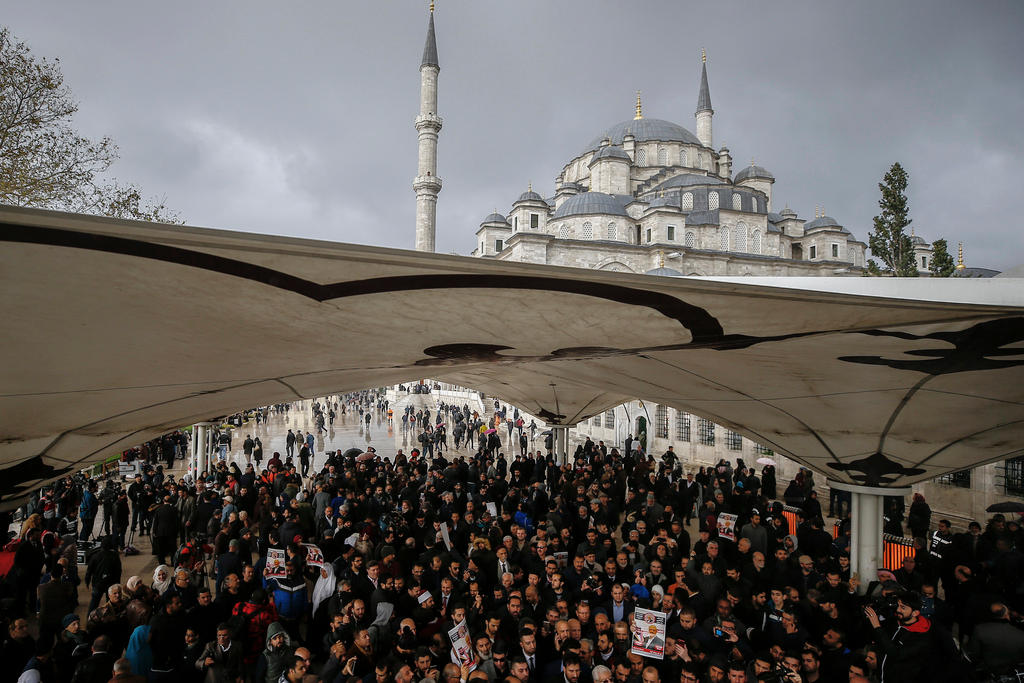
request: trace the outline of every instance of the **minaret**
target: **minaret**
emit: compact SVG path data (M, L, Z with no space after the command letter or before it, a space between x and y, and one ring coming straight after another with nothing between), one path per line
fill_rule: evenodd
M712 147L712 121L713 111L709 91L706 64L706 53L702 48L702 67L700 87L696 113L696 136L705 147Z
M441 180L436 173L436 162L438 134L442 127L442 120L437 114L437 82L440 69L438 60L434 24L434 4L432 0L425 45L421 63L421 98L420 111L414 125L418 133L418 170L413 186L416 193L416 223L415 250L435 252L436 210L437 197L442 185Z

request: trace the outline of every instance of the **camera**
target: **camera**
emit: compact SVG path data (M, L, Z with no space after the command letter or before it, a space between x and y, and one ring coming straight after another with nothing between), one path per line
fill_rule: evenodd
M718 627L713 627L713 635L718 638L726 638L726 632L722 628Z
M896 595L879 595L872 599L870 605L877 615L880 621L891 620L895 619L897 607L898 599Z
M416 649L416 637L409 626L404 626L400 632L397 645L399 648L407 651Z
M596 590L600 585L600 580L593 576L591 576L584 580L584 586L592 590Z

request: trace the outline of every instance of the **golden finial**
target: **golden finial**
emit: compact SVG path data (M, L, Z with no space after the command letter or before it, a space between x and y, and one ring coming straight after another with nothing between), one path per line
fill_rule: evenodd
M435 8L435 4L434 0L431 0L430 5L430 12L433 13Z
M664 268L665 264L665 258L664 251L659 251L659 267Z
M824 206L822 204L821 211L821 216L823 219L826 215L826 211Z
M751 167L754 167L755 165L755 160L752 156L751 160L751 164L750 162Z
M634 120L639 120L643 118L642 111L641 92L639 89L637 92L636 107L636 111L635 115Z
M963 270L965 267L963 257L963 246L962 242L958 242L958 256L956 268L958 270Z
M702 63L706 63L706 53L704 48L702 48Z
M817 204L815 207L815 218L818 218L819 216L819 208Z

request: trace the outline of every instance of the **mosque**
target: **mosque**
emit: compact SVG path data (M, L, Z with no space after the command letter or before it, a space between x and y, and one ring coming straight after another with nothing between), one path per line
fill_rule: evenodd
M865 267L866 245L822 208L808 221L787 206L778 211L773 199L774 174L753 162L735 172L728 147L714 147L712 106L706 59L703 55L696 103L694 132L674 122L644 116L639 92L633 119L617 123L600 132L560 169L553 196L544 198L531 187L514 201L508 214L491 213L478 228L474 256L526 262L663 275L817 276L860 275Z
M773 196L774 174L753 162L735 172L729 148L714 148L712 107L706 55L702 54L693 133L677 123L645 116L639 92L633 118L602 130L562 167L551 196L545 197L530 187L513 202L508 213L491 212L477 229L474 257L666 276L861 276L865 273L867 244L818 206L809 221L787 206L777 211ZM630 436L640 437L648 452L660 454L670 446L685 463L712 464L721 459L744 458L748 465L767 455L779 460L781 478L795 473L796 465L726 427L676 409L638 399L605 411L573 429L577 441L587 436L619 446ZM436 109L439 66L432 5L421 66L420 112L415 124L419 142L418 172L413 185L417 198L416 249L434 251L436 201L442 185L436 166L437 141L443 123ZM984 466L971 472L963 472L917 488L945 502L936 509L954 520L958 527L982 513L987 498L977 495L950 495L946 487L967 485L966 493L1006 488L1006 481L1024 481L1024 457L1013 462L1016 474L1008 475L1010 464ZM929 276L933 246L916 234L911 238L920 275ZM958 277L991 277L998 272L980 268L965 269L961 244L956 265Z

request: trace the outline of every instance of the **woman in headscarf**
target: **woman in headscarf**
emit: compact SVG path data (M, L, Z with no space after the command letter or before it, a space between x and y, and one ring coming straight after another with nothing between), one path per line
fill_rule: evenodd
M325 563L323 567L319 570L319 574L312 593L312 614L309 623L310 642L318 642L327 631L331 616L328 607L336 589L336 579L332 563ZM317 610L322 606L323 610Z
M158 596L162 596L172 584L172 573L171 568L167 565L160 565L154 570L152 587Z

